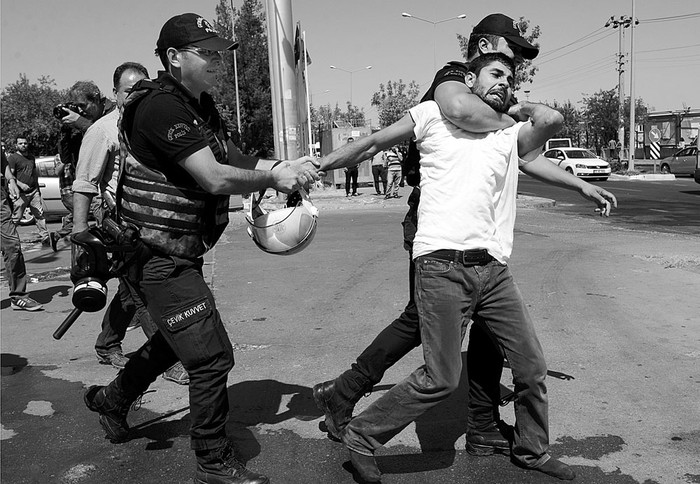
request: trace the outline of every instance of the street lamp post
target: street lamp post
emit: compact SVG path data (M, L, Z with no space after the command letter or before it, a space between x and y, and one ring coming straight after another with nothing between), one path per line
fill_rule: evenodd
M437 24L459 19L464 19L468 16L465 14L461 14L457 16L437 21L433 21L422 18L411 14L406 12L404 12L400 15L405 18L413 18L433 25L433 73L436 69L436 32L436 28Z
M353 106L353 81L352 81L354 73L366 70L372 69L371 65L359 69L353 70L348 70L334 65L330 65L331 69L339 70L350 74L350 105Z

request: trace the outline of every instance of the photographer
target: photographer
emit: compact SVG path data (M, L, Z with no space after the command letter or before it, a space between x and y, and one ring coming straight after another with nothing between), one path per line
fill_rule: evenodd
M75 171L84 134L92 124L115 109L116 104L102 95L96 84L91 81L78 81L68 91L68 102L59 105L54 108L54 116L62 123L58 149L59 153L56 162L57 171L63 204L70 213L63 218L61 229L50 234L50 239L53 250L57 250L57 242L62 238L68 236L72 232L74 212L72 186L75 176ZM92 209L98 208L100 201L98 197Z

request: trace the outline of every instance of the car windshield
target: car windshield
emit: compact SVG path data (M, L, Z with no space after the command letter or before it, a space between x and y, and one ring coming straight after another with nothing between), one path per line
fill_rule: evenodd
M37 167L38 176L43 177L54 177L59 175L56 172L54 161L54 157L44 157L40 158L37 158L35 163L36 169Z
M587 150L570 150L566 151L568 158L574 159L595 158L597 157L591 152Z

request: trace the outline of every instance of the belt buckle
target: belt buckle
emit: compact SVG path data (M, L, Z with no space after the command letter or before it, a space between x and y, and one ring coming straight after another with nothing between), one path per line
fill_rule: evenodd
M461 255L462 263L463 265L468 266L478 265L485 262L488 258L486 249L479 249L477 250L463 251Z

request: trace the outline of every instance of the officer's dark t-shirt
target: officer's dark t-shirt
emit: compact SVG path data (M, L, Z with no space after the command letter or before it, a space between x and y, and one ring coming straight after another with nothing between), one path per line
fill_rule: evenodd
M161 172L172 182L189 186L195 184L194 179L178 163L209 145L197 126L197 120L185 103L189 104L210 126L218 135L221 127L221 122L213 102L208 94L204 93L201 100L204 107L175 79L167 73L159 73L158 82L183 89L184 93L180 95L168 93L155 92L140 100L133 115L133 123L127 133L132 151L137 160L148 167Z
M425 95L421 99L421 103L430 100L434 100L435 91L438 86L444 82L453 81L465 83L465 78L468 71L468 64L457 61L451 61L437 72L431 85Z

